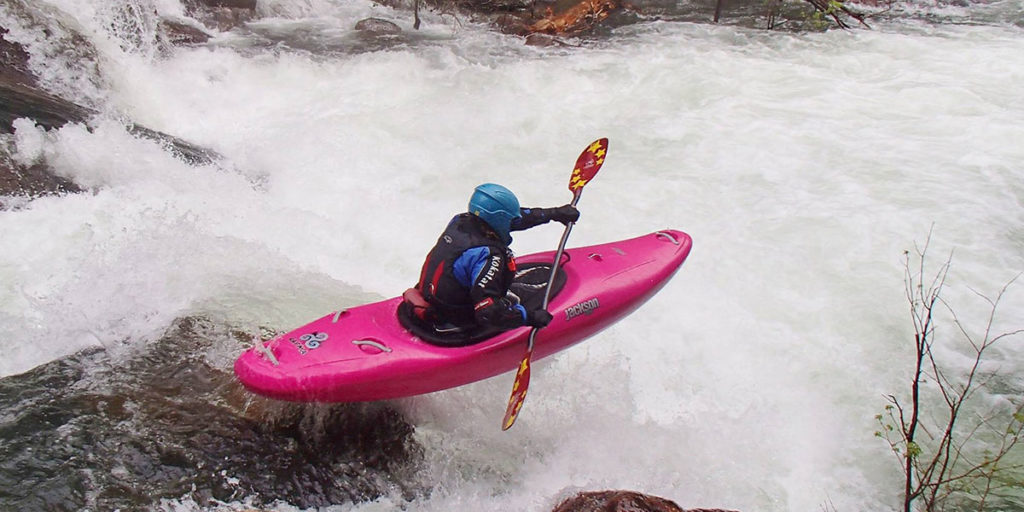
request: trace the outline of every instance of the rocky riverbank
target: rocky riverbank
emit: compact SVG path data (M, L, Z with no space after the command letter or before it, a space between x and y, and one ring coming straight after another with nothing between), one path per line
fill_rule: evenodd
M12 136L14 119L27 118L49 131L70 123L90 124L97 114L86 101L55 95L46 83L41 84L26 49L0 25L0 197L28 197L81 191L79 186L56 172L44 161L29 161L17 157ZM420 26L419 12L427 10L487 23L502 32L522 36L526 45L568 45L565 38L633 22L641 15L652 19L669 14L666 5L656 0L487 0L382 0L382 4L390 6ZM185 17L160 17L155 31L140 30L124 37L142 44L141 38L156 38L152 43L164 48L206 44L215 33L239 29L263 15L256 0L183 0ZM671 19L708 22L722 18L724 12L732 23L752 24L764 16L762 3L745 0L705 0L692 3L676 4L671 8ZM177 156L191 163L208 163L218 159L215 153L169 134L161 133L136 125L129 119L124 121L132 134L160 141ZM392 21L370 18L358 22L352 28L371 37L394 36L404 31ZM84 37L72 33L66 43L75 47L72 53L79 53L73 64L88 72L96 70L95 56ZM27 25L46 25L48 13L28 3L14 2L12 9L22 15ZM129 18L135 15L128 6L124 17ZM793 17L807 16L798 12Z

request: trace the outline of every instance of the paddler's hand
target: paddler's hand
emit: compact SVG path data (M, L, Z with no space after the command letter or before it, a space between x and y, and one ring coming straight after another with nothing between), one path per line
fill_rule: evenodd
M542 328L548 325L551 321L553 317L549 312L544 309L538 309L527 312L527 325L538 328Z
M568 204L563 206L550 209L551 213L551 219L566 225L569 223L578 221L580 214L576 207L570 204Z

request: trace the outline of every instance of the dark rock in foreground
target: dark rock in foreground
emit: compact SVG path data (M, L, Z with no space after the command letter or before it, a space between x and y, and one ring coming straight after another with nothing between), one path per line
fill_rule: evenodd
M716 509L693 509L685 510L675 503L666 499L630 491L616 490L605 491L583 492L565 500L556 507L552 512L735 512Z
M212 366L205 356L214 344L231 345L238 336L227 328L199 318L183 318L161 338L148 346L117 350L115 355L96 349L48 363L23 374L0 378L0 510L154 510L162 500L191 499L202 507L245 499L259 508L281 500L303 508L369 501L395 491L411 498L420 488L420 449L412 437L413 427L387 403L355 404L292 404L259 399L245 392L229 370Z

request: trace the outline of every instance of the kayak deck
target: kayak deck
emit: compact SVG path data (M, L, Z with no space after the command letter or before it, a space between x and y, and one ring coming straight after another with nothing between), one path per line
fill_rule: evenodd
M235 374L250 391L273 398L296 401L343 402L382 400L432 392L484 379L516 368L525 350L529 326L502 332L481 342L455 347L431 344L403 328L397 317L402 298L397 297L336 312L245 351L235 363ZM542 358L582 341L631 313L659 290L678 269L690 252L693 240L680 230L665 230L627 240L566 250L561 268L567 278L561 292L550 300L548 309L554 316L552 322L536 334L533 359ZM539 263L551 264L554 251L517 257L518 266Z

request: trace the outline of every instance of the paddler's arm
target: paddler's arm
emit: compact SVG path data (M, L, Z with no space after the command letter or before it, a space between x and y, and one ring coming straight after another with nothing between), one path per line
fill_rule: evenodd
M551 321L551 315L545 310L527 311L522 305L513 303L506 297L507 291L501 281L501 273L509 263L505 253L488 249L485 258L481 258L476 261L473 283L469 293L474 306L474 314L476 322L481 325L488 325L506 329L516 328L525 325L544 327ZM477 251L479 247L470 250Z
M572 222L576 222L579 218L579 212L571 203L563 206L552 208L520 208L521 217L513 220L511 226L511 231L519 231L531 228L535 226L543 224L553 220L565 224Z

